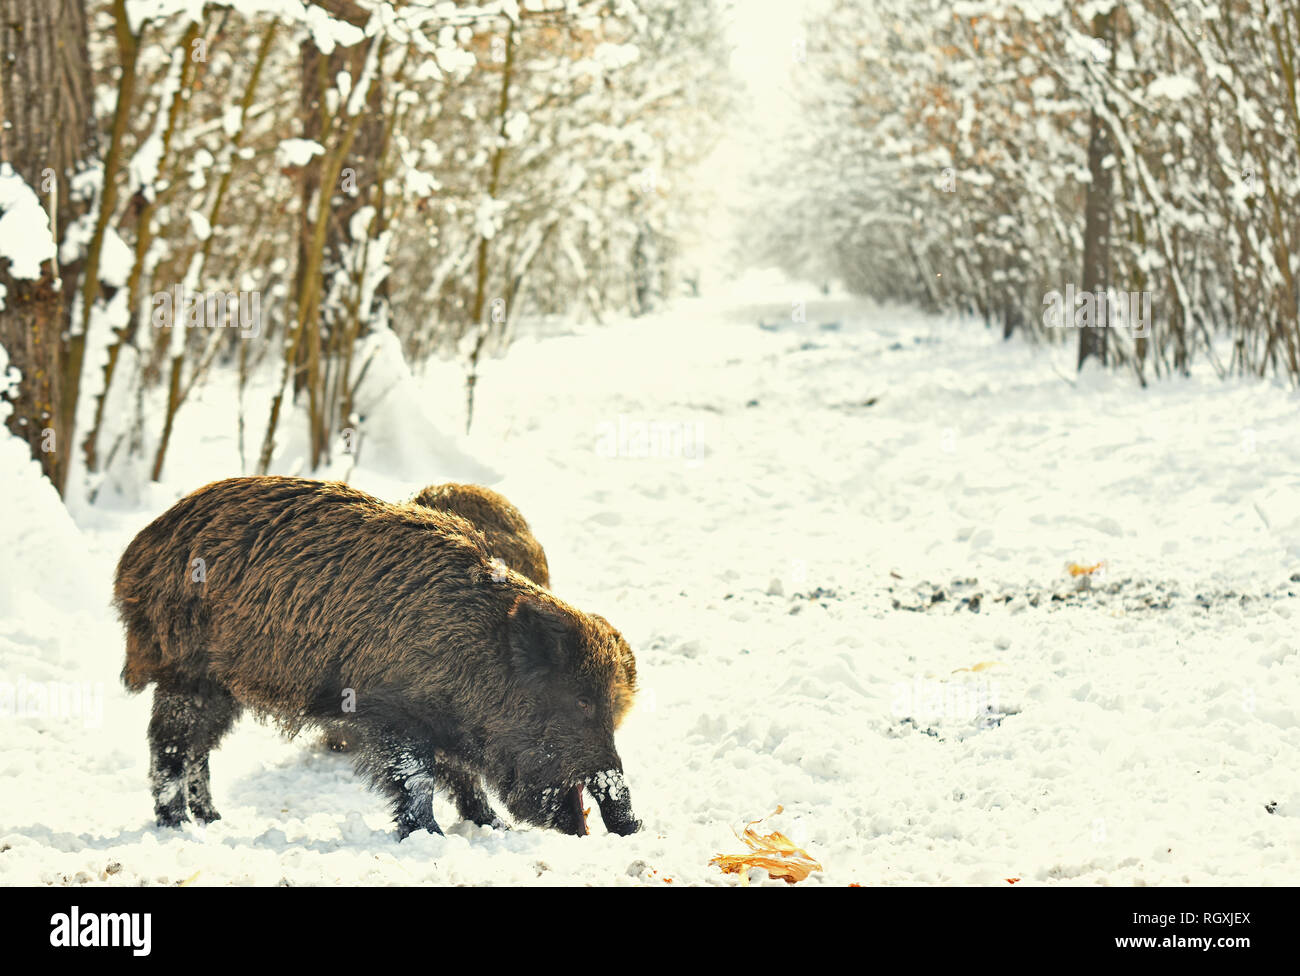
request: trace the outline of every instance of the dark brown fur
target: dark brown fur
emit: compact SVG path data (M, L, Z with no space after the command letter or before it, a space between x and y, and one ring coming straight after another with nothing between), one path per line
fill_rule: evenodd
M469 521L486 539L490 553L504 562L506 566L544 587L550 587L549 570L544 550L533 534L522 514L501 494L480 485L449 483L425 488L408 503L457 515Z
M550 588L550 577L545 553L520 511L502 495L481 485L447 483L425 487L408 504L463 517L483 535L492 557L501 559L505 566L520 573L541 586ZM324 745L332 752L348 752L356 746L357 736L355 730L334 730L324 735Z
M357 764L393 800L400 836L420 827L437 831L431 808L434 785L449 786L463 816L491 823L491 809L476 782L481 774L518 820L582 833L582 788L594 794L608 828L624 834L636 828L612 735L636 691L635 661L626 641L602 618L577 611L516 571L498 572L483 534L462 517L413 505L391 505L344 485L262 476L217 482L188 495L142 531L129 545L118 566L114 596L128 635L123 681L134 692L156 684L150 736L155 811L161 824L180 823L188 810L204 821L216 819L208 783L208 755L244 707L293 731L307 725L360 731ZM343 711L349 688L355 693L355 712Z

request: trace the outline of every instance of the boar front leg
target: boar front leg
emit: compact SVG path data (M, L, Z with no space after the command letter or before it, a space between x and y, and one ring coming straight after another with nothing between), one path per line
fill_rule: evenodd
M438 780L438 772L434 750L425 744L391 731L385 731L366 739L360 759L362 766L378 789L388 796L393 808L399 842L419 828L441 836L442 832L433 814L433 798Z
M460 817L479 826L491 826L502 830L506 826L495 813L477 775L468 771L448 764L442 759L438 769L438 777L440 785L445 786L453 799Z

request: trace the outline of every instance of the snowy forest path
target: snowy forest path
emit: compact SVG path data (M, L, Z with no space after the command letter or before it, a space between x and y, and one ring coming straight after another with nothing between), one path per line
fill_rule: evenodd
M662 315L518 342L506 357L482 364L471 453L505 475L496 486L524 511L547 552L557 594L614 622L636 650L643 693L617 740L646 831L629 838L478 829L440 809L447 837L415 836L396 846L381 801L361 787L345 760L246 720L211 759L220 823L171 835L150 827L144 737L149 702L120 691L121 633L107 605L113 560L129 538L160 510L161 498L128 512L90 512L75 526L52 494L22 472L4 545L0 678L100 690L99 715L16 715L8 724L3 773L25 785L0 801L0 881L194 883L723 883L708 858L737 846L730 828L785 807L773 823L825 865L811 883L1203 883L1280 883L1295 876L1300 824L1300 671L1289 582L1300 553L1300 452L1296 398L1273 387L1198 376L1141 390L1123 376L1085 373L1074 387L1059 380L1052 358L975 326L786 287L683 304ZM1037 607L993 595L1074 587L1067 563L1095 565L1095 591L1128 578L1185 594L1158 611L1088 598ZM449 475L435 448L397 460L364 449L353 483L395 500L419 485L397 480L390 459L434 482ZM160 486L174 497L220 469L231 453L209 416L186 482ZM453 368L424 376L425 411L455 418L461 392ZM1271 600L1196 602L1195 593L1272 594ZM943 587L946 598L912 613L912 601Z

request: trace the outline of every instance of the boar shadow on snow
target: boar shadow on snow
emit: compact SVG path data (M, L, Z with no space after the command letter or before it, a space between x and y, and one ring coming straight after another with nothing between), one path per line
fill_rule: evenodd
M414 505L392 505L341 484L277 477L248 477L216 482L185 497L138 534L118 562L114 599L127 631L123 683L134 692L155 685L149 730L151 785L158 824L217 820L209 783L209 755L245 708L294 734L305 727L358 731L355 765L391 801L400 838L419 828L441 833L431 806L436 788L446 788L462 817L480 824L498 823L479 778L491 786L516 820L575 834L586 833L582 793L591 792L607 829L624 835L638 829L613 736L636 691L636 664L628 644L604 618L577 610L516 571L500 572L480 531L459 516Z

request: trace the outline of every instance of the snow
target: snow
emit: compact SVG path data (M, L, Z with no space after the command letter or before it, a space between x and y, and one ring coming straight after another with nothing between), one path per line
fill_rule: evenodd
M289 138L281 141L277 148L277 162L282 167L299 167L306 166L314 155L324 155L325 149L318 141L300 138Z
M527 328L507 357L480 364L473 435L462 443L445 434L463 414L463 376L450 364L412 377L390 332L377 334L359 408L366 418L352 484L389 498L474 470L519 505L546 549L558 595L615 623L636 651L643 692L617 739L641 834L576 838L534 829L496 831L459 822L443 797L434 801L446 838L417 833L398 845L382 800L364 789L344 759L245 719L211 759L219 823L170 832L152 825L145 740L150 700L121 690L122 634L108 607L114 562L132 535L185 491L240 470L229 396L205 390L181 412L164 484L147 487L138 502L102 498L72 519L16 439L0 441L7 517L0 532L0 687L2 776L24 787L0 793L0 883L346 884L736 884L707 861L740 848L731 829L785 806L771 822L825 866L802 885L973 884L1285 884L1294 879L1300 848L1300 658L1294 618L1300 610L1300 447L1296 395L1267 382L1222 381L1203 373L1140 390L1125 376L1090 371L1070 384L1069 351L1002 342L980 325L832 297L788 283L749 279L727 296L604 327ZM602 433L621 420L702 431L692 450L598 451ZM87 689L88 712L35 716L15 691L22 688ZM1104 562L1085 591L1064 566ZM287 435L277 470L288 470L297 448ZM806 302L806 323L790 321L793 301Z
M191 210L188 215L191 226L197 239L201 242L206 241L211 236L212 230L209 220L199 210Z
M437 178L431 174L411 167L405 172L404 183L407 193L414 197L425 197L434 195L440 187Z
M507 142L514 144L520 144L525 140L530 128L530 121L528 115L522 112L513 112L506 121L504 129Z
M456 46L454 41L439 47L435 54L437 67L448 74L457 75L463 74L471 70L476 66L477 62L472 53Z
M101 249L99 275L102 282L115 288L121 288L127 284L135 258L134 252L113 228L106 227ZM197 211L192 217L197 216Z
M188 183L191 189L197 190L201 189L206 185L207 177L207 172L216 162L215 157L206 149L200 147L193 154L187 166L187 170L190 175Z
M9 275L17 279L37 279L41 273L40 266L42 262L53 259L57 253L50 227L49 217L36 194L8 163L0 164L0 260L9 259Z
M154 131L143 141L128 165L128 191L132 194L144 191L152 201L154 192L154 184L158 177L158 171L163 149L163 138L160 132Z
M361 40L365 35L362 29L332 17L319 6L299 0L126 0L126 12L131 32L138 35L149 20L162 21L181 13L190 21L201 22L204 9L210 5L230 8L249 18L262 14L269 14L288 22L303 24L312 35L313 42L326 55L332 53L336 45L349 46Z
M351 76L340 71L340 92L347 97L347 112L351 117L360 114L364 108L378 65L379 57L379 38L375 37L369 46L359 79L355 87L351 87ZM347 91L344 90L343 78L347 78Z
M617 70L625 67L635 62L640 56L639 49L633 44L622 44L602 43L596 46L593 56L594 60L603 68L607 70Z
M1174 101L1190 98L1200 93L1199 87L1193 79L1182 76L1167 76L1158 77L1147 86L1147 96L1152 97L1163 97Z

